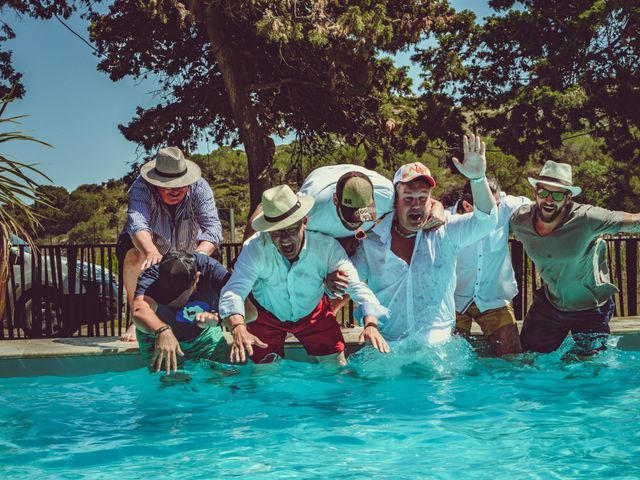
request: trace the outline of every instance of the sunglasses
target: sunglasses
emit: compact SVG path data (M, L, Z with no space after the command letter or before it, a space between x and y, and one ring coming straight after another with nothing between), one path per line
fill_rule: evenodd
M297 235L298 232L302 224L302 222L298 222L292 226L287 228L282 229L269 232L269 235L273 238L279 238L285 233L289 236L291 237Z
M542 199L546 199L550 194L554 202L559 202L563 200L568 192L564 191L550 191L543 188L538 188L536 192L537 196Z

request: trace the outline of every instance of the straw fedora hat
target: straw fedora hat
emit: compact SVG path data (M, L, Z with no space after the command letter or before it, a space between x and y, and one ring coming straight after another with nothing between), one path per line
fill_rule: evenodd
M159 150L155 159L142 166L140 173L143 178L149 183L156 186L167 188L177 188L187 186L197 181L201 176L201 168L195 163L185 158L183 153L178 147L167 147Z
M579 186L573 186L572 177L572 168L570 164L562 163L558 163L549 159L545 163L537 178L529 177L528 178L529 183L535 188L539 182L548 185L565 189L571 192L574 197L578 195L583 191Z
M304 218L314 205L314 199L309 196L297 196L288 185L280 185L267 190L262 195L262 206L263 210L252 222L252 227L257 231L264 232L268 232L282 229L292 225Z

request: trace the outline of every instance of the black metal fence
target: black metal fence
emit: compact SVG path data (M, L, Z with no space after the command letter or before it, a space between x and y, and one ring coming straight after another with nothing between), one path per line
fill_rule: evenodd
M6 295L6 308L0 331L0 339L38 338L80 336L116 336L123 333L129 321L121 274L115 256L115 244L95 245L44 245L33 251L25 246L12 246L10 272ZM607 239L608 247L608 262L612 280L621 291L616 297L616 316L638 316L638 251L640 237L612 237ZM532 299L533 291L542 284L535 268L518 241L511 241L512 259L520 292L513 302L517 318L522 319ZM239 255L241 243L220 245L221 262L227 266ZM353 324L353 304L346 305L338 318L345 326Z

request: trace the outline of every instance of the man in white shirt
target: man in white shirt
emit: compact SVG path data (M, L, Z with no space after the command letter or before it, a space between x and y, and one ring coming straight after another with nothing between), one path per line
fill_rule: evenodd
M219 306L220 317L225 319L233 336L231 362L245 362L247 354L255 364L272 362L276 356L284 357L284 342L288 333L295 335L309 353L320 361L346 364L342 334L324 291L324 279L330 271L340 270L345 272L348 279L347 292L359 306L356 316L364 320L364 328L360 341L370 340L373 347L385 353L389 351L388 345L378 331L378 317L387 316L388 310L382 306L366 284L360 281L356 271L340 244L333 238L317 232L307 231L307 215L315 203L312 197L295 195L287 185L272 188L264 192L262 198L263 211L253 220L252 226L258 232L246 241L235 265L234 272L222 291ZM250 293L258 311L257 319L246 326L244 302Z
M350 257L354 254L359 241L366 236L366 232L372 228L387 214L393 210L394 188L392 182L378 173L360 166L347 164L320 167L310 173L301 187L299 195L307 195L314 198L314 205L308 216L307 229L323 233L338 239ZM432 228L442 224L444 215L442 205L436 200L430 199L428 205L428 214L431 215L431 208L434 207L435 218L430 217L424 228Z
M470 140L464 136L464 162L453 159L458 169L470 180L476 208L473 213L453 218L437 230L424 231L422 227L426 219L426 205L435 183L428 168L418 162L401 166L394 176L396 196L393 214L387 216L362 242L354 258L354 262L362 280L368 280L369 285L380 301L390 309L390 318L380 321L380 331L387 340L395 340L412 335L423 337L428 344L444 341L450 337L455 321L454 291L456 282L455 269L457 254L461 248L480 239L494 228L497 220L495 202L485 179L486 160L484 143L480 142L480 138L472 135Z
M455 293L456 321L456 333L469 338L473 319L477 322L490 344L495 355L514 354L521 353L522 349L511 301L518 291L509 251L509 222L512 214L521 206L532 203L528 198L505 195L496 179L488 178L488 185L497 203L498 224L487 236L464 248L458 253L456 271L457 283ZM470 183L466 182L457 202L446 212L454 217L471 213L474 209Z

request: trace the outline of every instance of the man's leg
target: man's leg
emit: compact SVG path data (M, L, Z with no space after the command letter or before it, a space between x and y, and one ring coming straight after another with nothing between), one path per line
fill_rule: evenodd
M562 343L568 334L569 330L568 322L564 321L559 317L561 313L551 305L541 288L534 293L534 301L526 315L520 337L522 347L524 351L530 351L544 353L548 353L556 350Z
M140 252L137 249L133 248L128 250L122 262L123 280L124 287L126 294L128 308L131 309L134 300L134 296L138 278L140 274L141 269L144 258ZM123 341L136 341L136 329L132 322L124 334L119 338Z
M346 365L347 361L344 353L345 345L340 326L337 321L335 316L331 310L331 306L327 297L324 295L320 302L313 312L306 317L293 324L291 331L300 341L309 355L316 357L319 363L326 364L332 363L339 365Z
M253 344L253 353L251 359L253 363L258 364L271 363L279 357L284 358L284 346L287 333L284 323L277 319L274 315L263 308L256 302L257 314L256 320L247 324L247 331L268 345L265 349Z
M470 311L474 305L472 305L463 313L456 312L456 323L455 327L454 334L461 336L470 341L471 336L471 332L473 317Z
M511 303L506 306L481 312L476 316L476 321L481 327L490 344L495 355L500 356L507 354L517 354L522 353L522 348L519 334L515 319L515 315Z
M610 332L609 322L615 310L615 304L611 296L604 305L595 309L584 312L576 312L578 318L572 321L571 326L571 332L575 342L581 355L592 355L598 352L606 349L606 342L609 336Z

